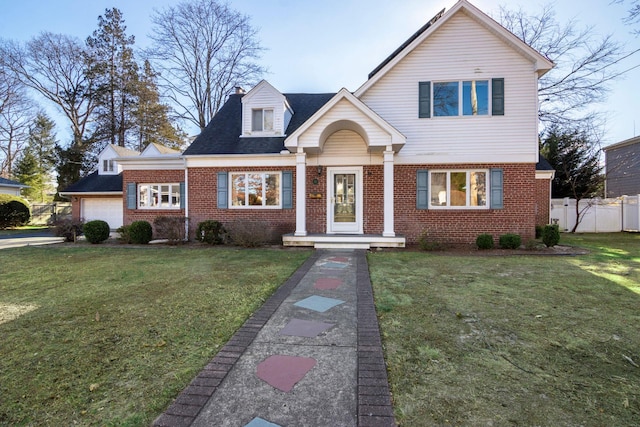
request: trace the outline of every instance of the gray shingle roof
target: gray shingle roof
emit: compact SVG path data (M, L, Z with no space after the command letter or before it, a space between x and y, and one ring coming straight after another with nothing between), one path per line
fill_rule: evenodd
M21 183L16 181L0 177L0 185L4 186L19 187L27 187L27 185Z
M539 155L539 160L537 164L536 165L536 170L543 171L553 171L554 169L547 159L541 155Z
M122 192L122 187L123 183L122 174L114 175L99 175L97 171L96 171L74 183L62 191L62 193L91 193L114 192Z
M185 151L183 155L239 154L263 154L278 153L285 148L284 143L285 137L249 137L241 138L242 130L242 113L241 94L232 94L209 124ZM289 135L306 121L336 94L330 93L323 94L284 94L294 113L285 133Z

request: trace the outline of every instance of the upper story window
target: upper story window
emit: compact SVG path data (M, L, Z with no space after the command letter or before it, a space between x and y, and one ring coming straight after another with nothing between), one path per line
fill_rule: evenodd
M491 116L504 115L504 78L490 80L473 80L438 82L419 82L419 118L455 116L487 116L491 110Z
M106 172L113 172L114 170L114 160L112 159L107 159L103 160L103 171Z
M252 131L256 132L265 131L273 131L274 127L274 109L252 109Z

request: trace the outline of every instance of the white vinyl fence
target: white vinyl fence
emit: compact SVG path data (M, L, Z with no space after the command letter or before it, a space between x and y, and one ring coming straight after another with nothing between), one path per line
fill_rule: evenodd
M600 199L600 198L581 200L579 206L582 218L576 232L597 233L605 232L640 231L640 195L634 196L623 196L618 198ZM552 224L558 224L561 231L571 231L576 222L576 199L551 199L550 219Z

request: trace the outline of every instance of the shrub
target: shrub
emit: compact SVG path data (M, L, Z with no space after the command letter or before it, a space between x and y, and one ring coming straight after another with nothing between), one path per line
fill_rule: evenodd
M542 237L543 229L544 227L540 225L536 225L535 228L535 237L536 239L540 239Z
M484 250L493 249L494 247L494 243L493 236L489 234L480 234L476 239L476 245L480 250Z
M546 225L543 229L542 236L542 240L546 247L552 247L558 244L560 240L560 234L559 227L556 223L555 225Z
M83 228L83 232L87 240L88 241L93 244L98 244L108 239L110 234L110 228L107 222L100 220L94 220L88 222L84 224Z
M418 240L418 244L422 251L437 251L442 249L442 245L441 243L430 240L429 240L427 232L423 232L425 233L422 233Z
M129 225L128 230L128 235L131 243L138 244L148 244L152 239L153 230L151 224L146 221L134 221Z
M124 225L120 227L115 231L119 234L118 240L123 243L132 243L129 231L130 226L126 225Z
M183 243L187 240L186 238L185 225L186 219L185 217L165 216L159 216L154 219L153 223L158 238L168 239L169 243L175 245Z
M257 247L262 246L269 242L270 238L270 233L268 224L262 221L236 220L227 226L229 237L233 244L245 247Z
M499 246L504 249L518 249L522 244L520 235L516 234L509 233L499 236Z
M19 197L6 194L0 194L0 229L19 226L27 224L30 218L30 211L27 202Z
M198 224L196 231L196 239L201 242L211 244L221 244L225 242L227 232L223 225L219 221L211 220L206 220Z
M64 237L66 242L75 242L77 237L83 234L83 226L84 224L82 220L68 219L61 219L63 220L58 220L53 223L54 227L54 232L56 236L60 237Z

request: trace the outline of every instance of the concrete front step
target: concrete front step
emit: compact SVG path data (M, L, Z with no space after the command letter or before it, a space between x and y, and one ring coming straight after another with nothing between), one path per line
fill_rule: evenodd
M400 236L388 237L380 235L373 235L369 234L365 235L357 234L358 235L344 234L309 234L305 236L296 236L292 234L283 235L283 246L307 246L319 249L369 249L375 247L405 247L405 240L404 236Z

